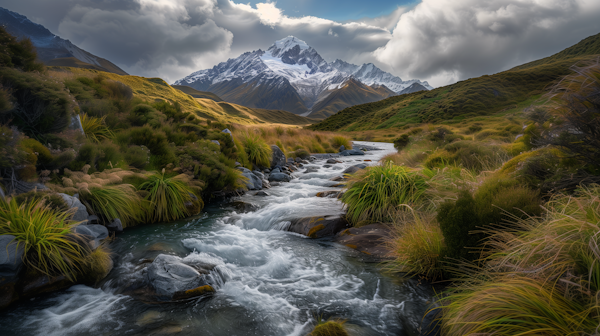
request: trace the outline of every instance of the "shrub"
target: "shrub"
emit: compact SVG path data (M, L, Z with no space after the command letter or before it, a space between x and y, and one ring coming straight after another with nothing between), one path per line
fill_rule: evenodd
M37 62L37 55L36 50L29 38L23 38L19 40L7 32L3 25L0 29L0 66L13 67L26 71L44 71L45 67L42 63Z
M399 205L404 204L412 205L422 203L426 189L426 179L417 171L401 166L396 166L388 162L382 165L369 167L357 173L349 179L346 191L341 200L346 206L348 220L355 225L372 222L389 220L391 213L397 210Z
M310 153L305 149L303 148L301 148L296 150L289 155L292 157L299 157L303 159L306 159L310 157Z
M187 208L186 203L197 203L201 209L202 200L193 194L200 194L200 188L194 188L192 179L187 174L182 174L172 177L165 177L164 168L162 174L156 172L149 176L147 181L140 186L140 190L144 190L148 193L145 198L148 202L148 219L153 222L166 222L171 221L191 215L190 211Z
M89 116L85 113L80 114L80 118L83 130L87 138L93 142L98 143L104 140L113 139L114 135L105 124L105 117L98 118Z
M456 201L448 201L442 204L439 209L437 215L437 220L442 231L447 249L447 256L457 259L463 258L471 261L477 257L471 248L477 247L481 238L481 234L474 234L472 231L479 229L480 221L477 215L475 202L471 194L467 191L462 191Z
M240 136L240 140L246 152L249 161L255 165L265 167L269 167L272 155L272 149L258 134L246 132Z
M433 218L429 218L421 219L416 213L413 220L395 226L395 238L389 242L390 254L394 258L387 266L388 270L394 272L404 272L410 275L420 275L434 281L443 277L443 271L442 259L445 253L444 237L440 228Z
M478 144L472 141L464 140L460 140L449 144L432 154L424 163L426 167L431 168L435 167L442 168L448 165L457 165L470 170L478 172L484 170L494 170L505 161L506 155L498 146Z
M117 140L119 144L145 146L151 151L150 163L155 165L157 167L163 167L170 163L177 164L177 158L175 155L174 150L169 144L166 136L163 131L154 130L148 126L142 127L135 127L127 131L123 131L117 135Z
M14 197L15 200L19 206L24 204L33 203L37 203L44 202L45 206L46 204L50 210L58 212L65 212L69 210L69 208L62 197L56 193L49 191L45 190L35 191L36 190L21 194Z
M144 168L149 162L149 157L150 151L144 146L137 146L133 145L128 147L124 155L124 158L127 164L130 166L140 169Z
M400 151L406 147L409 143L410 142L410 138L408 134L402 134L401 136L397 138L393 141L394 145L395 148L399 151Z
M106 277L111 269L112 263L111 257L108 248L103 244L98 246L95 250L88 254L82 264L81 270L82 280L87 283L95 284Z
M15 198L6 200L0 198L0 235L8 234L14 236L18 246L22 246L24 250L23 261L28 268L36 270L48 275L63 274L73 280L83 261L86 252L82 246L78 245L71 236L71 229L76 223L69 221L70 213L53 211L50 207L39 201L34 201L18 205Z
M33 73L25 73L15 69L5 68L0 68L0 75L3 87L10 89L17 107L1 115L1 122L6 123L10 121L26 134L34 138L43 139L44 135L48 133L57 133L62 131L68 126L71 121L71 112L72 108L69 103L70 99L64 88L64 86L41 75Z
M311 333L310 336L348 336L348 333L343 326L344 322L330 320L326 322L320 322Z
M28 138L30 139L24 139L20 141L20 146L25 149L29 153L34 155L37 157L36 161L37 165L44 166L48 165L53 159L52 155L49 149L43 145L38 141L34 139Z
M79 189L80 193L80 199L86 206L90 210L96 215L103 218L107 223L117 218L121 220L123 227L131 226L141 221L144 215L143 206L143 202L136 192L135 188L131 185L127 184L121 184L119 185L109 186L93 185L83 186Z

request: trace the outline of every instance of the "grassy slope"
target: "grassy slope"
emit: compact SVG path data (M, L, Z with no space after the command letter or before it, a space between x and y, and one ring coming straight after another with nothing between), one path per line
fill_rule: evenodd
M553 56L526 64L494 75L487 75L463 81L426 92L418 92L389 98L381 101L349 107L321 122L310 127L316 130L341 131L352 131L395 128L409 124L429 122L438 123L447 120L460 120L471 117L492 114L513 108L534 97L542 95L553 82L570 73L569 67L575 63L595 60L600 52L600 34L587 38L575 45Z
M179 90L172 87L163 80L159 78L149 78L134 76L121 76L116 74L87 69L77 68L52 68L49 70L55 70L67 77L69 76L80 77L80 76L91 77L101 75L113 80L121 82L132 88L134 96L145 101L153 102L162 100L172 102L178 102L181 106L183 111L196 114L199 118L215 120L227 123L235 123L245 125L273 123L288 123L294 125L307 125L315 122L315 120L295 115L286 111L253 109L234 104L222 102L218 103L210 99L197 99Z
M326 98L321 100L314 105L310 117L318 119L324 119L347 107L355 105L362 102L371 102L386 98L395 95L395 93L383 86L376 88L368 86L354 80L350 80L340 90L336 90L330 93Z
M173 85L171 86L195 98L202 98L214 100L214 101L219 102L223 101L222 99L215 94L210 92L200 91L188 86L182 85Z

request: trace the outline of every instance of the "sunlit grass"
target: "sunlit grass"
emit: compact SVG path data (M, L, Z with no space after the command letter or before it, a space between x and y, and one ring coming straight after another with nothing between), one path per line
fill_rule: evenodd
M42 202L37 200L23 204L19 206L14 198L6 200L0 198L0 235L13 235L18 246L24 249L23 261L29 268L37 270L48 275L64 274L71 279L75 278L85 258L87 252L85 248L77 243L74 238L78 236L71 233L72 226L78 224L69 220L71 213L62 211L54 211ZM7 250L8 254L17 252L12 250Z
M192 214L190 210L186 207L186 203L199 203L196 208L202 209L202 200L194 195L199 193L199 187L195 187L191 178L186 173L171 177L166 177L164 171L161 173L156 172L149 176L147 181L140 185L140 189L148 193L145 199L150 203L146 204L148 208L147 217L151 222L167 222L186 217Z
M98 143L103 140L112 139L114 136L113 132L105 125L105 117L100 118L89 116L85 113L80 114L80 119L82 126L84 132L87 138L96 143Z

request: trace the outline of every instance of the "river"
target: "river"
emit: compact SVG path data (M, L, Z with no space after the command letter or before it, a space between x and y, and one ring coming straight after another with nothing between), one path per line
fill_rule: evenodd
M208 205L200 216L172 223L152 224L129 228L110 244L116 266L98 288L76 285L66 290L18 303L0 314L0 335L194 335L228 336L257 335L306 335L313 329L316 319L344 319L351 335L418 335L417 328L425 310L434 293L430 285L382 274L379 264L370 260L369 256L325 239L312 239L282 230L292 218L342 213L342 204L335 198L315 198L318 191L332 190L330 178L340 174L346 167L359 163L376 164L381 157L394 151L393 144L358 142L383 149L369 152L364 156L353 156L338 158L344 162L325 169L323 159L308 165L321 167L317 173L302 174L303 168L293 174L299 178L267 190L268 196L255 196L252 191L240 197L240 201L255 204L258 209L248 213L239 213L226 204ZM144 280L145 273L138 266L142 260L155 257L159 252L216 264L220 279L216 294L208 298L171 303L147 303L122 294L133 283Z

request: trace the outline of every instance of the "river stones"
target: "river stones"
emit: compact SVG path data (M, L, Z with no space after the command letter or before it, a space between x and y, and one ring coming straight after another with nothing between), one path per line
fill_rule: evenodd
M176 256L160 254L154 260L147 269L147 275L148 281L158 295L171 297L177 292L182 292L202 286L207 284L203 274L208 274L210 270L198 265L191 266L184 263L182 259ZM209 265L210 269L214 268L214 265Z
M233 201L235 202L230 202L228 205L233 207L238 213L243 213L252 212L257 210L260 208L256 205L251 203L240 201Z
M326 161L327 164L332 164L341 163L341 161L331 158Z
M83 224L75 227L73 231L78 234L83 235L89 240L89 244L92 250L95 250L100 244L102 240L108 237L108 229L102 225L95 224L89 225L83 225Z
M363 163L359 164L357 164L352 166L345 169L342 173L347 174L352 174L362 169L364 169L369 166L368 165Z
M262 183L262 178L261 178L248 169L243 167L237 167L236 169L240 170L241 171L243 176L247 178L248 180L246 183L247 188L250 190L259 190L263 188Z
M289 231L305 235L311 238L320 238L334 235L348 226L348 222L342 217L338 215L331 215L329 216L306 217L292 220L288 230Z
M122 232L123 230L123 226L121 220L118 218L117 218L110 223L106 225L107 229L111 231Z
M292 177L286 174L282 173L271 173L268 179L270 183L271 182L290 182L292 179Z
M58 193L63 199L67 205L71 209L75 208L75 213L72 218L72 220L77 221L87 221L89 215L86 208L80 201L77 197L72 196L62 193Z
M271 164L271 168L275 167L276 166L282 166L287 162L286 157L282 150L277 146L275 145L271 145L272 153Z
M23 264L22 259L24 248L23 244L18 246L17 242L12 240L16 237L12 235L0 235L0 285L16 279Z
M305 171L304 170L304 174L318 172L319 168L318 167L310 166L312 167L307 167Z
M344 177L342 176L336 176L328 180L330 181L339 182L339 181L343 181L344 179Z
M382 259L389 259L389 252L385 244L386 239L390 236L391 229L385 225L376 223L356 228L355 227L349 228L340 232L334 237L334 241L369 255Z
M264 197L269 196L271 195L264 191L259 191L255 193L255 196Z
M330 190L326 191L318 192L316 195L316 197L327 198L339 198L341 191L337 190Z
M363 151L355 149L351 149L353 150L345 150L340 152L339 155L342 156L359 155L365 155Z

